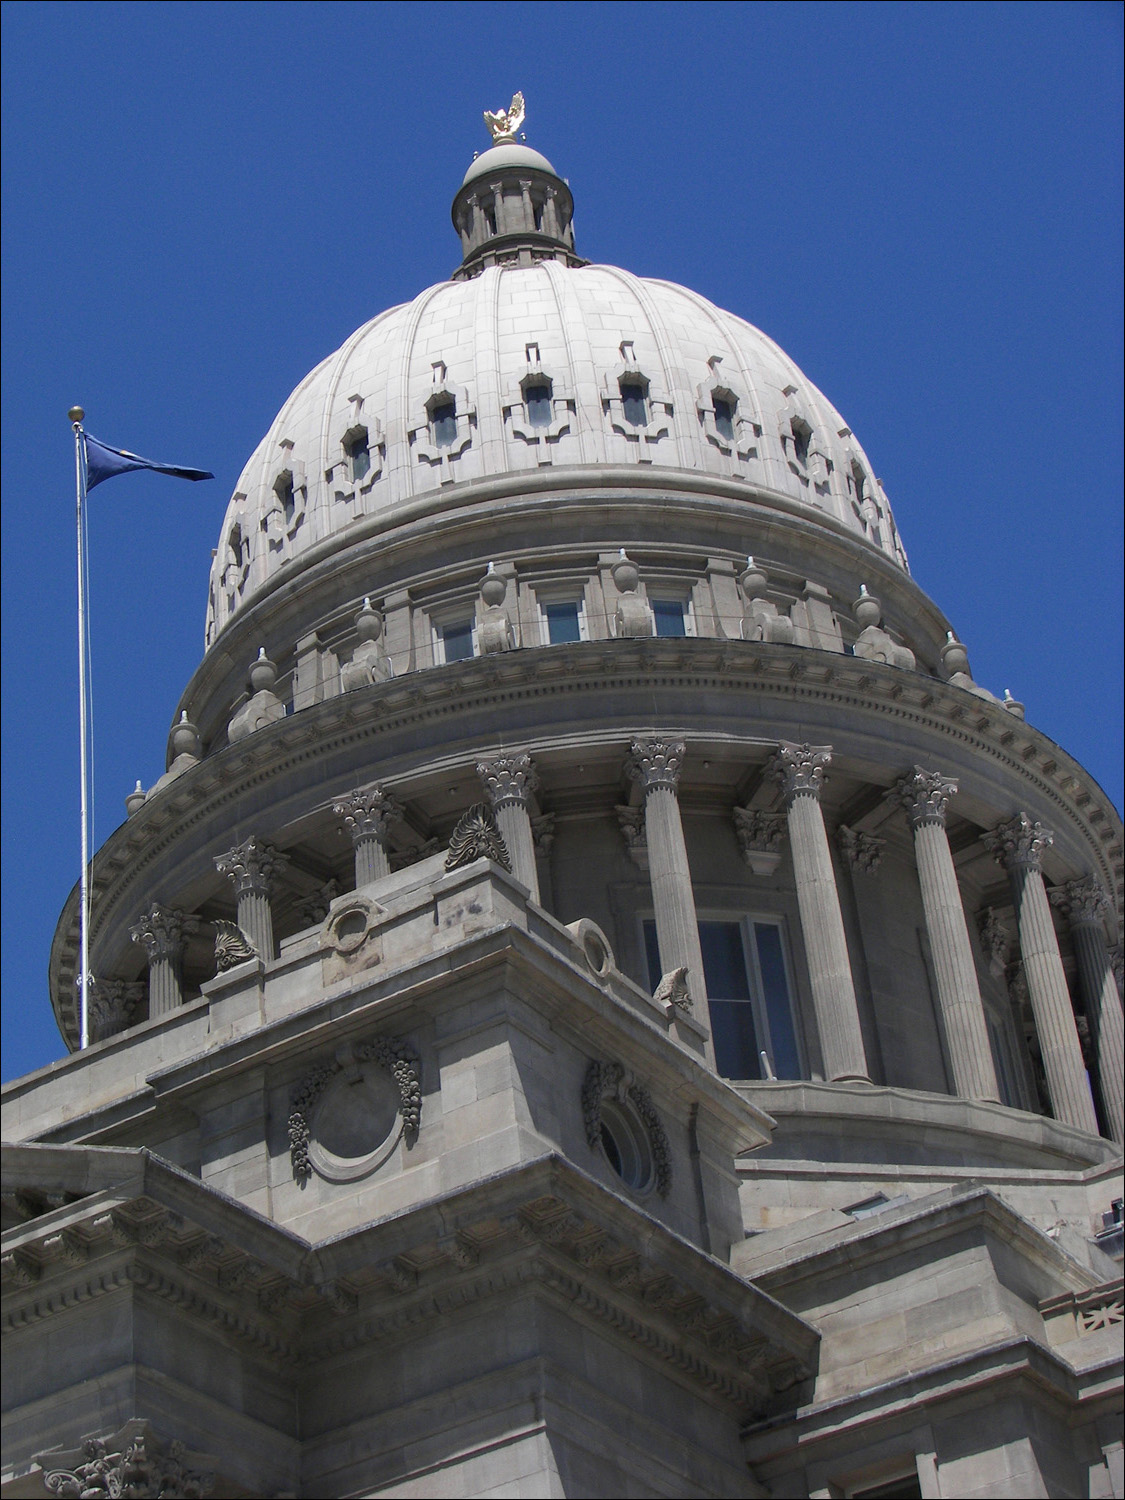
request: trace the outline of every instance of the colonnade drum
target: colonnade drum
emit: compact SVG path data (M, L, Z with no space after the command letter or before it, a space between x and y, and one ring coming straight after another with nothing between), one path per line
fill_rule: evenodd
M913 582L889 502L847 421L764 334L685 289L583 261L575 246L570 187L510 131L515 99L453 201L464 261L451 280L366 323L288 399L233 489L208 585L205 655L172 714L164 773L138 788L91 868L91 1045L78 1048L78 895L64 908L50 959L51 999L71 1056L5 1091L8 1322L21 1357L12 1418L11 1494L44 1493L47 1473L81 1474L88 1436L109 1468L177 1448L184 1486L213 1470L218 1493L387 1494L1111 1494L1120 1468L1121 822L1099 786L1010 699L975 681L959 630ZM38 1324L51 1319L73 1354L49 1364Z

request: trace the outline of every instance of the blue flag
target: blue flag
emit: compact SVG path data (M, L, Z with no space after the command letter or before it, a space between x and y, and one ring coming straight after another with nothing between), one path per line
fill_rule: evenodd
M163 464L145 459L128 451L110 447L84 432L83 437L86 462L86 490L113 476L135 470L149 470L194 481L215 478L211 472L193 468Z

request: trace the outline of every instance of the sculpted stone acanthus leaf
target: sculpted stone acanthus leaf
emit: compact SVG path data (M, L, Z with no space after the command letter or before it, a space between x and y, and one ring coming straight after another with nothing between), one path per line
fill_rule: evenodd
M512 868L509 852L497 825L491 808L486 803L478 803L469 808L456 825L451 836L445 867L449 871L465 866L480 858L487 858L508 871Z
M1009 869L1020 866L1040 870L1043 852L1053 844L1053 834L1040 823L1029 818L1026 813L1020 812L1013 819L982 835L982 839L999 863Z
M861 874L873 874L878 868L881 862L886 840L869 833L853 829L845 825L841 825L837 832L837 841L840 849L852 870Z
M89 986L89 1015L91 1040L96 1042L116 1034L130 1025L143 999L145 985L116 979L102 979L90 975Z
M216 870L230 878L238 895L249 893L268 895L274 878L288 862L288 858L255 835L251 835L247 840L214 860Z
M217 972L222 973L259 956L257 950L248 937L236 923L223 919L216 919L214 923L216 929L215 954Z
M736 834L744 858L750 863L749 854L755 853L780 854L786 830L785 815L747 807L735 807L732 812Z
M769 767L769 773L781 786L784 799L788 802L798 795L820 796L826 769L832 758L832 747L781 741Z
M1067 916L1072 926L1101 926L1104 916L1110 905L1108 897L1100 883L1094 877L1085 877L1065 882L1063 886L1052 889L1049 893L1051 902Z
M688 967L680 966L663 975L654 992L653 999L659 1004L666 1005L670 1004L689 1013L693 1011L694 1007L687 982Z
M202 1466L210 1461L205 1455L189 1454L181 1442L160 1440L147 1420L132 1419L111 1436L87 1436L76 1449L52 1451L35 1455L34 1462L44 1470L43 1481L48 1491L54 1495L82 1500L98 1497L159 1497L163 1500L193 1500L210 1495L214 1490L215 1474Z
M897 782L894 794L904 807L913 828L927 823L939 823L944 827L949 800L956 794L958 783L955 779L915 766L911 772Z
M376 784L363 788L358 788L333 804L333 813L343 821L354 843L373 837L381 844L385 843L390 826L403 818L403 809L394 796Z
M491 759L479 761L476 768L494 810L509 804L525 806L530 795L538 788L539 780L530 756L525 751L513 754L502 754Z
M657 789L676 790L683 763L686 748L683 740L633 739L626 765L626 772L630 779L637 782L646 794Z

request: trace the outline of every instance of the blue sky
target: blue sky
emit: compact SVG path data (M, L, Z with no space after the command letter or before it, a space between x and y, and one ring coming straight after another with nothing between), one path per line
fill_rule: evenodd
M214 469L215 483L193 486L151 475L127 475L95 490L91 513L97 843L121 821L126 791L161 774L170 715L201 652L210 553L241 467L295 383L363 321L448 275L460 258L448 208L471 154L487 144L480 114L525 91L528 139L572 182L581 254L691 286L770 333L844 414L882 476L919 581L968 641L977 680L1026 701L1029 721L1070 750L1121 805L1121 9L1117 4L257 4L24 4L4 6L3 598L4 740L3 1068L7 1078L62 1055L45 984L51 933L78 866L73 454L65 410L79 401L98 437L159 459Z

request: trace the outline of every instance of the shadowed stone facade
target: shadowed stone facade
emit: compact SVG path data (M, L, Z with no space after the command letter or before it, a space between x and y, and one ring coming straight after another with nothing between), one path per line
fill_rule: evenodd
M517 95L453 201L464 261L451 280L370 321L299 386L250 460L231 499L210 578L206 652L173 715L166 774L138 792L91 867L92 1045L77 1048L78 894L64 908L50 959L51 999L71 1055L4 1089L5 1497L98 1493L332 1496L1123 1496L1122 1443L1120 819L1083 769L971 675L967 647L911 577L886 495L845 420L766 336L688 290L580 259L568 184L516 135L524 103Z

